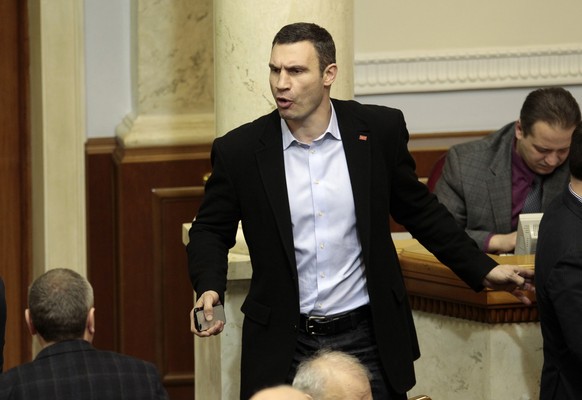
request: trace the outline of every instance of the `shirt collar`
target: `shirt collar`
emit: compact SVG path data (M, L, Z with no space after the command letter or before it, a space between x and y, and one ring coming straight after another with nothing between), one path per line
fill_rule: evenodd
M568 186L570 192L578 201L582 203L582 196L581 196L573 190L571 183L569 183Z
M334 107L332 102L330 100L331 111L331 115L329 123L327 128L315 141L321 140L324 136L328 133L337 140L341 140L341 136L338 122ZM282 117L280 120L283 139L283 149L285 150L294 143L299 143L299 141L294 137L286 123Z

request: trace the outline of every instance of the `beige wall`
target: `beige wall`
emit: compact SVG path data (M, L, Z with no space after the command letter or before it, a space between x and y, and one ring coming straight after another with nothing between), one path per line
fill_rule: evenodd
M381 95L399 93L447 92L490 89L531 88L553 85L565 86L582 84L582 31L579 20L582 10L582 3L575 0L558 0L550 2L540 0L486 1L446 0L392 1L371 0L359 2L355 10L355 95Z
M569 43L582 43L582 31L581 27L582 3L578 0L510 0L469 1L465 0L418 0L412 1L358 0L355 6L355 49L357 53L434 49L457 49L483 47L549 45Z

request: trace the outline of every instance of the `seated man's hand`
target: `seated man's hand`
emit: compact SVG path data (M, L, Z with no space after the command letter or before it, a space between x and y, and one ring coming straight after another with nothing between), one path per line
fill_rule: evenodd
M531 300L527 297L526 292L535 292L535 287L533 282L534 274L534 269L528 269L513 265L504 265L498 265L487 274L483 280L483 285L486 287L497 290L504 290L509 292L526 305L531 305Z
M487 252L495 254L502 253L509 253L514 251L516 244L517 232L513 232L508 234L496 234L491 236L488 247Z

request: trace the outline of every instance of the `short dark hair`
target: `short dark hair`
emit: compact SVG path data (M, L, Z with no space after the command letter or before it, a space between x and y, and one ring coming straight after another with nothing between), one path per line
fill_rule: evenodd
M308 41L312 43L318 55L320 70L322 74L327 66L336 62L336 48L331 34L325 29L313 23L298 22L284 26L275 36L272 43L272 47L278 44L291 44L304 41Z
M582 180L582 124L578 124L575 129L572 135L570 148L569 155L569 166L570 172L573 177L578 180Z
M47 271L33 282L29 289L28 298L28 306L31 320L37 332L45 341L52 342L82 338L85 330L88 313L93 305L93 289L87 280L75 271L63 268L58 268Z
M521 125L524 136L528 136L531 132L533 125L537 122L544 122L554 127L569 128L578 124L581 120L581 114L579 106L576 100L570 92L563 88L559 87L548 87L535 90L528 94L521 108L520 117Z

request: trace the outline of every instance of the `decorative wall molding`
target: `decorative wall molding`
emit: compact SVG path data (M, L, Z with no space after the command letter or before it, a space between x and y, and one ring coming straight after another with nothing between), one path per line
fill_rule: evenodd
M582 84L582 44L563 44L565 45L506 48L463 49L446 51L406 52L377 53L356 55L354 72L355 76L355 95L361 95L416 92L425 92L516 87L534 87L550 85L559 85Z

